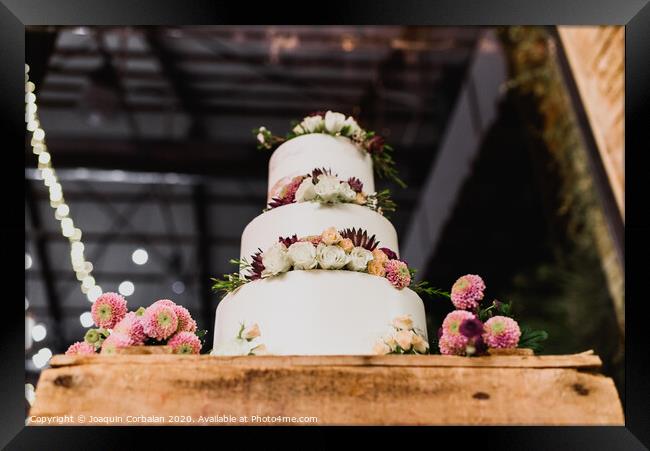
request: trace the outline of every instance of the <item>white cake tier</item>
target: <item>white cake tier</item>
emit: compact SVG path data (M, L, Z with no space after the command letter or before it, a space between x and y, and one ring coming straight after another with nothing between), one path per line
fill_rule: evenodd
M364 186L364 192L369 193L375 192L372 160L369 154L355 145L350 139L343 137L337 137L320 133L314 133L300 136L289 140L278 147L270 158L269 167L268 200L277 196L281 188L295 176L309 174L314 168L323 168L330 169L341 178L345 180L351 177L356 177L361 180Z
M279 237L288 237L295 234L299 237L314 235L319 235L326 229L333 226L339 230L347 228L360 228L366 230L370 236L375 235L380 247L388 247L399 255L397 234L393 225L383 216L367 207L354 204L339 204L327 205L314 202L304 202L286 205L268 211L260 215L248 224L242 235L241 244L241 257L250 261L250 257L260 249L264 251L277 242Z
M423 302L417 294L408 288L400 290L393 287L387 279L363 273L339 270L296 270L274 277L250 282L233 293L228 294L219 304L216 313L214 340L214 347L232 341L238 334L242 322L251 327L255 322L260 326L261 335L256 341L265 345L271 354L282 355L370 355L376 341L391 331L391 321L398 316L408 314L412 316L415 328L426 336L426 320Z

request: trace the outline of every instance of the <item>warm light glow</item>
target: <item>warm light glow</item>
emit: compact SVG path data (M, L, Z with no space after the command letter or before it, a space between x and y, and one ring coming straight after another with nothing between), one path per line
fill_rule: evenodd
M42 324L37 324L32 328L31 333L32 337L35 342L39 342L45 339L47 332L46 327Z
M50 161L50 154L47 152L41 152L38 159L39 163L44 164L48 164Z
M56 219L61 221L61 231L63 236L68 238L71 248L71 264L78 280L82 283L80 289L86 295L91 303L102 294L101 287L95 285L95 280L90 274L93 269L93 265L85 260L83 253L84 247L81 242L82 234L81 229L75 227L70 215L70 208L64 201L62 186L58 181L51 163L51 156L45 144L45 131L41 127L37 115L38 109L34 83L29 80L29 66L25 64L25 119L27 131L32 132L31 144L33 153L38 156L39 175L45 186L49 188L50 206L55 210L54 215ZM35 355L33 359L36 366L40 368L46 364L49 357L45 358L41 355ZM32 265L31 257L26 253L26 270ZM29 304L26 298L26 311ZM77 30L85 30L84 27Z
M182 294L185 290L185 284L181 281L175 281L172 285L172 291L176 294Z
M87 297L90 302L94 302L102 293L102 290L100 286L96 285L89 289L89 290L87 294Z
M144 265L148 260L148 254L146 250L139 248L141 249L136 249L132 254L132 261L138 265Z
M80 315L80 322L82 326L87 328L92 326L94 323L91 312L85 312Z
M128 281L125 281L121 282L118 288L119 293L123 295L124 296L129 296L133 294L135 289L134 285L132 282Z

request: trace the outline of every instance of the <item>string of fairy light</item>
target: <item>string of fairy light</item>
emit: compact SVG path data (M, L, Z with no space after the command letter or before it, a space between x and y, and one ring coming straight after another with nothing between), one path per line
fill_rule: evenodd
M90 302L94 302L102 293L102 288L96 282L92 275L93 267L92 263L85 258L84 252L85 248L82 238L82 231L75 224L71 216L70 208L63 195L63 191L52 163L52 157L48 150L45 139L45 133L38 118L38 109L36 101L35 86L33 82L29 80L29 66L25 64L25 94L26 112L25 119L27 130L32 133L31 141L32 153L38 157L38 169L39 175L49 192L50 205L54 211L54 218L59 221L62 235L68 239L70 246L70 257L72 267L80 284L81 292L85 294Z

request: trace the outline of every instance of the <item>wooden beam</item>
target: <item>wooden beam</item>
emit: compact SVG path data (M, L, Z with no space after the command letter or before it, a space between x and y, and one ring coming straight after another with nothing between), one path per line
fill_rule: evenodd
M474 58L449 121L437 155L431 167L407 233L407 240L403 248L403 255L410 265L419 269L420 274L426 274L428 263L436 248L444 227L451 215L457 198L466 179L471 175L473 163L485 135L496 117L498 101L502 94L501 88L507 77L506 62L497 37L493 31L486 31L479 40Z

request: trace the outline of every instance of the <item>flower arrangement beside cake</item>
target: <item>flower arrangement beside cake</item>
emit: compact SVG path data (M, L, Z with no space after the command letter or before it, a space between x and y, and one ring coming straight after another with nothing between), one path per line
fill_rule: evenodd
M84 341L76 342L68 348L65 355L113 354L118 353L120 349L139 346L168 346L173 354L199 354L202 347L206 330L198 331L196 322L187 309L167 299L159 300L146 308L142 307L136 311L128 312L126 299L119 294L108 292L101 295L93 304L91 312L94 323L98 327L89 329L84 336Z

